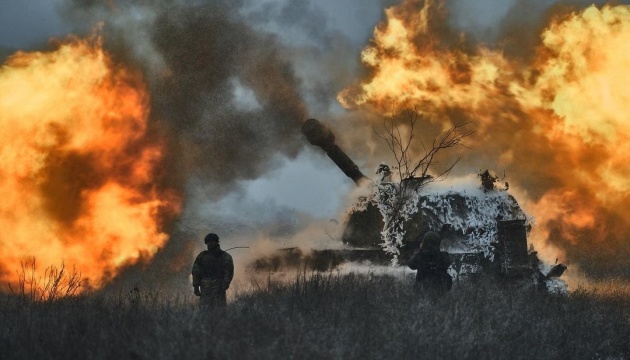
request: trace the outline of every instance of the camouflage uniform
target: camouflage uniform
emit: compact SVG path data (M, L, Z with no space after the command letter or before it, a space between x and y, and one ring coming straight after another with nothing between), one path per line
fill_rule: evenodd
M451 264L451 260L448 253L439 250L439 246L440 240L437 234L431 231L425 235L421 248L409 261L407 265L413 270L417 270L415 289L421 293L442 294L450 290L452 286L452 279L448 273L447 270Z
M234 269L232 257L226 252L219 249L202 251L197 257L192 267L193 287L200 287L201 292L200 301L200 306L214 306L218 305L222 306L226 305L226 292L233 278L234 273Z

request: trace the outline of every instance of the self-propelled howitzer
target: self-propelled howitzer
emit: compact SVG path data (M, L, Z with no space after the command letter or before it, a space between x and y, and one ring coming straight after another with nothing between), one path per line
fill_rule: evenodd
M437 231L442 237L442 248L450 253L454 261L451 274L457 278L477 277L489 275L504 279L533 281L538 287L547 288L557 285L552 283L567 268L563 265L543 266L533 250L528 250L527 235L529 229L528 218L514 197L504 190L487 189L480 186L476 189L458 190L434 190L423 186L423 179L412 178L403 180L409 182L407 189L421 189L414 199L417 211L409 214L402 223L402 243L396 249L399 264L404 264L419 247L422 236L428 231ZM347 261L367 261L385 264L390 263L394 254L386 252L382 236L385 224L378 192L394 184L381 181L377 184L366 177L352 160L335 142L335 137L330 129L315 119L309 119L303 124L302 132L310 143L321 148L336 165L358 186L372 186L375 196L360 198L348 214L341 240L345 246L344 250L333 250L315 251L302 258L309 261L319 270ZM295 249L284 249L287 256L295 255Z

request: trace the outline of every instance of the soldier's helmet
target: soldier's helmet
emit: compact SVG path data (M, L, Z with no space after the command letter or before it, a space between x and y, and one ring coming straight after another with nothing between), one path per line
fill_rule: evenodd
M439 251L441 240L439 236L436 232L430 231L428 231L424 236L422 242L421 248L424 250L435 251Z
M206 244L211 241L215 241L217 242L219 241L219 237L217 234L213 233L209 233L209 234L205 236L204 241Z

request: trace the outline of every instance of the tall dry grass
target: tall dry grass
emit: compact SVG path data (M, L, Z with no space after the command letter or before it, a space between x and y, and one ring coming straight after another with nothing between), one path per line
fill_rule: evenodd
M92 294L46 302L31 302L15 296L0 297L0 353L3 359L259 359L508 359L609 359L630 358L630 300L614 295L603 297L592 291L576 291L567 296L555 296L527 290L506 288L491 282L459 284L448 294L438 299L418 297L412 290L412 279L382 275L314 273L297 275L292 282L278 283L270 280L255 284L252 290L239 292L227 308L200 312L193 296L154 292L147 289L134 289L114 295Z

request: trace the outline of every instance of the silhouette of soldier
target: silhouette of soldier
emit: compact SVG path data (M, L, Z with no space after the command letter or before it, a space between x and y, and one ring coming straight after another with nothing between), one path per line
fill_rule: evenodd
M226 292L233 278L234 273L234 269L232 257L226 252L220 249L218 234L210 233L203 239L209 250L202 251L196 258L192 267L192 271L194 294L200 297L200 304L202 307L215 306L226 306Z
M407 262L408 267L413 270L417 270L415 289L422 293L432 295L440 295L445 293L451 289L452 285L452 279L448 273L447 270L451 264L451 260L448 253L440 250L440 244L441 240L439 236L436 232L430 231L424 235L419 251Z

